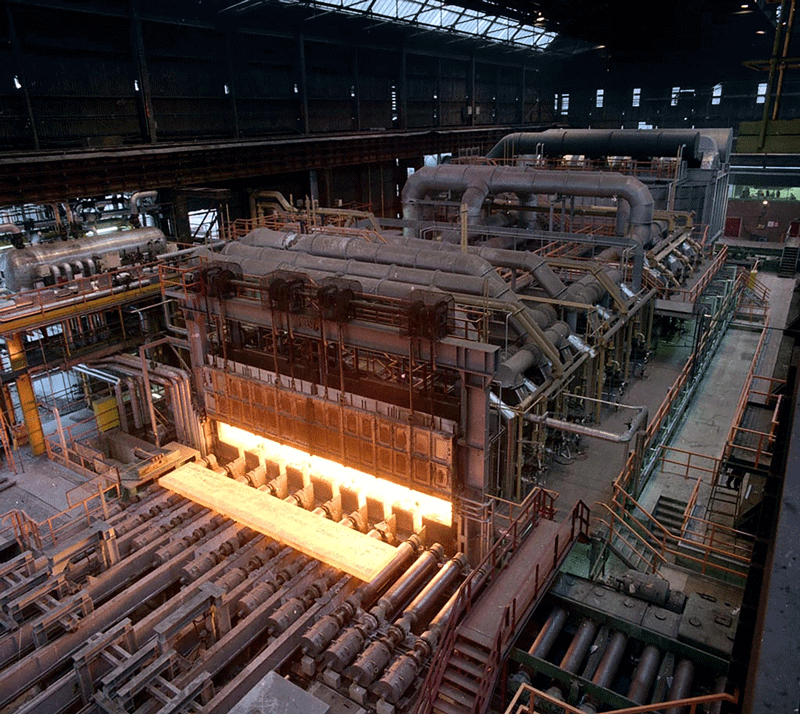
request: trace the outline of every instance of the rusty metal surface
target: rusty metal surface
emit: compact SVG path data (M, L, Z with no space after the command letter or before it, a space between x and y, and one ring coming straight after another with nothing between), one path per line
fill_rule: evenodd
M527 538L514 556L514 567L509 567L501 573L497 580L467 617L461 628L476 641L491 645L494 636L500 626L504 608L515 598L521 605L530 604L531 596L537 588L536 578L532 575L538 563L549 556L552 560L553 546L561 525L549 520L541 519L532 534ZM539 581L540 595L544 592ZM526 606L518 615L527 610ZM546 574L542 570L542 579Z

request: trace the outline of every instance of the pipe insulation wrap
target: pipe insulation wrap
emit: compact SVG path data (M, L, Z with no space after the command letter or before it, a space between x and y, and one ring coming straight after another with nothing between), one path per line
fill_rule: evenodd
M415 224L423 219L423 202L426 196L447 191L462 192L462 202L467 204L468 223L475 225L483 203L489 194L512 193L527 195L533 193L622 198L630 204L629 226L632 237L645 248L651 239L650 225L653 220L654 202L649 190L642 182L635 178L612 172L579 172L536 170L521 170L516 168L485 166L440 165L435 167L423 167L408 178L401 195L404 219Z
M2 269L7 287L13 291L32 288L40 277L38 271L42 267L58 266L64 275L65 270L64 266L70 266L68 273L72 272L71 264L115 252L137 252L149 249L161 254L166 248L166 238L160 229L152 227L131 230L103 235L85 237L75 240L32 245L25 248L5 251L2 257Z
M314 273L326 272L359 280L365 291L388 295L379 285L386 280L392 285L392 297L407 298L413 286L438 289L448 293L482 296L487 293L493 299L505 303L512 314L509 324L517 331L517 339L533 343L510 365L518 365L525 369L546 360L546 353L557 354L570 333L565 322L552 327L556 312L549 306L529 307L521 303L511 289L488 262L474 255L458 253L450 256L450 266L462 272L456 273L410 267L389 262L373 263L308 254L299 250L286 250L251 246L241 243L230 243L223 248L221 255L233 258L248 274L263 275L278 269L296 270L312 277ZM373 250L371 244L366 244L365 256L384 261L399 261L415 264L419 253L425 258L438 258L438 264L442 263L440 254L410 249L388 251L384 253ZM513 366L504 366L499 374L504 386L519 385L521 373ZM543 350L535 344L544 328L549 328L543 335L551 344ZM338 249L347 252L350 244L337 243ZM405 293L398 295L398 284L406 284Z

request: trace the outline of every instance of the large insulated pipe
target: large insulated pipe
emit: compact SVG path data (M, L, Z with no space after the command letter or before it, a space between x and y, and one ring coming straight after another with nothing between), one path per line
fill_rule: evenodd
M661 659L661 652L655 645L649 644L644 648L640 657L639 662L634 672L630 686L626 696L630 700L637 704L642 704L646 701L651 689L657 673Z
M424 167L409 177L402 192L403 218L413 224L423 220L423 202L426 196L448 190L462 193L462 203L467 203L467 221L473 225L478 221L483 203L489 194L512 192L525 194L536 193L602 197L624 199L630 204L630 236L644 247L650 242L654 202L648 188L639 180L622 174L601 172L533 171L506 167L445 165L434 167Z
M341 272L328 270L307 268L300 269L294 264L282 262L277 263L236 256L228 257L208 250L204 248L196 248L194 256L214 262L228 261L239 266L245 275L262 276L280 270L299 272L318 283L335 276L346 277ZM357 281L363 293L399 299L407 299L414 286L388 278L377 279L373 278L359 277ZM436 292L438 289L430 285L427 289Z
M149 199L157 200L158 192L155 190L150 190L146 191L142 191L133 193L130 199L130 213L132 216L140 214L140 205L142 201Z
M541 287L553 298L570 299L566 294L572 287L567 288L547 263L547 259L527 251L520 251L481 246L469 246L467 251L482 257L494 266L528 271L532 273ZM460 251L460 246L450 243L405 237L401 240L403 245L423 247L427 245L429 250L448 252ZM599 299L606 291L593 275L587 275L577 281L581 286L594 284L601 287L593 299ZM617 246L605 250L597 256L597 260L613 261L619 259L620 250ZM617 286L621 281L621 275L619 271L612 268L603 267L603 271ZM644 255L643 249L639 252ZM634 247L639 245L634 242Z
M318 234L314 236L306 236L291 232L283 232L263 228L252 231L242 238L240 242L250 246L298 250L329 257L351 256L346 253L352 243L372 244L368 243L361 237ZM559 297L567 288L549 266L546 259L529 252L483 247L468 246L468 253L477 255L495 266L530 271L550 297ZM430 251L462 254L459 246L449 243L407 237L402 239L391 238L388 245L377 246L379 256L390 246L395 247L401 246Z
M49 270L49 266L60 266L64 264L93 258L97 256L115 252L136 251L153 249L161 253L166 247L166 238L160 229L149 227L104 235L88 236L75 240L33 245L20 249L4 252L2 268L7 288L13 291L33 288L36 281L41 279L40 271L42 267Z
M701 132L696 130L604 130L582 129L550 129L540 132L512 133L500 140L487 154L487 158L498 159L509 158L526 154L543 154L549 156L559 156L575 154L593 158L617 156L629 156L636 159L644 159L654 157L674 157L682 148L684 157L697 166L702 158L701 147Z
M454 244L407 238L402 243L376 244L367 242L362 237L319 234L312 236L299 236L295 233L284 233L267 229L256 229L242 238L241 243L252 246L296 250L325 257L359 260L363 262L389 263L432 270L445 270L458 273L482 276L491 275L491 268L506 267L530 271L550 297L556 297L567 289L547 263L546 259L526 251L518 251L487 248L472 248L465 254ZM443 264L442 252L451 256Z

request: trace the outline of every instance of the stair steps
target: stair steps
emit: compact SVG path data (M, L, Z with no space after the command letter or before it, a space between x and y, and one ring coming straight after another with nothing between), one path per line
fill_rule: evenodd
M794 277L797 270L798 257L800 257L800 247L786 245L783 249L780 264L778 270L778 277Z
M488 648L459 633L439 687L437 696L433 704L433 711L442 714L469 714L474 711L481 678L490 653Z
M672 534L679 537L682 535L683 522L684 514L687 503L673 498L661 495L658 500L653 514L655 519L660 523Z

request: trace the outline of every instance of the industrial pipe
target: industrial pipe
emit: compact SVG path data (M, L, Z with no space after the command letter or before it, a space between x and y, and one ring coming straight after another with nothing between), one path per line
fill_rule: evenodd
M142 201L149 199L157 200L158 191L154 190L144 191L134 192L131 196L129 203L130 207L130 216L137 216L140 212L140 205Z
M700 144L701 132L690 130L610 130L588 129L550 129L541 132L513 133L503 137L487 154L487 158L496 159L509 158L527 154L556 156L581 155L592 158L619 156L629 156L635 159L642 159L654 157L676 157L679 150L683 150L683 156L697 167L702 157Z
M467 204L468 224L477 223L483 203L489 193L558 194L615 198L626 200L630 205L630 235L645 248L650 241L654 202L648 188L639 180L622 174L601 172L533 171L504 167L480 166L441 165L436 167L424 167L409 177L402 192L403 218L413 225L422 220L424 199L427 195L444 191L462 192L462 202Z
M527 421L547 426L555 429L616 443L629 443L637 432L646 427L648 415L648 408L644 406L634 407L640 410L631 422L629 428L621 434L617 434L596 428L577 423L550 417L546 414L542 415L527 413L523 418Z
M74 240L32 245L22 249L4 252L2 256L2 269L7 287L13 291L33 288L36 282L42 279L41 269L49 270L51 266L62 266L68 263L92 258L114 252L138 251L154 249L158 254L166 248L166 240L164 235L158 228L148 227L105 235L89 236Z

